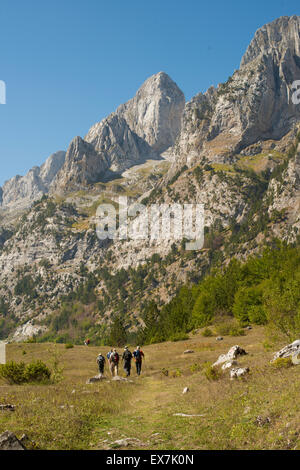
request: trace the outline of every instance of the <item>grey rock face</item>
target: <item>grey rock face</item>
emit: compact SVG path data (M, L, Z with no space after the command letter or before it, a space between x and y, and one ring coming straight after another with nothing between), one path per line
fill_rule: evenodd
M288 242L292 242L296 239L296 235L300 228L300 146L295 157L291 158L285 171L283 172L282 179L272 179L265 197L269 202L268 207L269 216L276 211L280 212L283 211L285 215L285 218L288 223L283 224L281 230L280 237ZM293 224L294 230L288 229ZM277 230L276 236L280 235L278 229Z
M0 207L6 209L23 209L29 207L32 203L34 201L40 198L44 194L48 193L51 185L56 175L62 166L66 155L64 151L60 151L51 155L41 167L34 167L24 176L16 176L4 183L3 187L0 194Z
M0 450L25 450L25 448L12 432L8 431L6 431L0 435Z
M284 54L287 49L291 50L295 55L300 56L299 32L300 26L300 17L295 15L291 17L281 17L262 27L256 32L254 37L247 49L247 50L241 61L241 68L258 57L258 56L270 53L270 51L275 51L279 54Z
M50 185L63 165L65 161L66 152L64 151L58 151L50 156L46 161L40 168L40 177L44 184L49 188Z
M123 116L132 130L152 147L154 151L161 153L174 144L176 138L180 130L181 124L181 119L185 103L185 98L182 92L166 73L160 72L146 80L133 99L122 105L117 110L117 114Z
M113 171L122 171L137 163L142 163L146 157L151 157L153 151L147 143L131 130L124 118L115 113L113 113L107 118L93 126L85 138L85 140L93 145L97 151L104 152L106 156L109 168Z
M147 158L158 158L161 153L174 144L175 140L180 129L181 118L185 101L184 95L167 74L160 72L147 80L139 90L134 98L121 106L113 113L103 120L92 127L83 140L78 138L72 142L67 152L66 161L50 191L55 192L67 191L76 187L82 187L98 181L107 175L108 170L119 173L137 164L143 163Z
M66 190L70 190L79 189L88 183L97 182L102 174L108 169L108 163L105 155L97 151L94 146L85 141L79 137L75 137L71 143L68 149L63 167L61 168L51 186L51 192L58 192Z
M219 85L217 89L211 88L204 95L200 94L187 103L185 107L180 135L173 151L175 161L168 178L172 178L178 169L184 165L190 166L201 163L201 159L205 156L209 161L217 163L228 163L245 148L257 142L271 139L278 140L291 131L300 120L300 106L293 104L292 99L292 85L295 80L299 80L300 72L300 16L280 18L257 31L242 60L240 68L228 80L225 84Z

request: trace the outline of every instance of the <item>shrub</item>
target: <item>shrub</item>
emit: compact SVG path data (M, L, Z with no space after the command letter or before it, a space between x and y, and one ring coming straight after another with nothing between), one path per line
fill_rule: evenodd
M169 374L169 376L173 378L180 377L181 377L182 373L180 369L176 369L175 371L171 371Z
M206 363L203 368L203 372L206 378L210 381L215 381L220 379L222 375L222 373L217 369L213 367L212 366L210 363Z
M286 357L288 358L278 358L274 361L271 364L272 367L276 369L288 368L292 366L293 365L292 361L290 357Z
M49 381L51 375L51 371L50 370L47 366L46 364L39 360L33 362L26 365L24 373L25 382L40 382Z
M230 335L230 332L233 328L232 323L221 323L216 326L216 328L217 334L221 336L225 336Z
M23 383L25 379L24 375L25 367L25 363L23 362L17 363L13 361L10 361L5 364L0 365L0 377L1 377L11 384L19 384Z
M203 332L202 331L202 336L207 337L212 337L213 335L213 333L211 329L209 328L205 328Z
M239 326L235 321L229 320L226 322L220 323L216 325L216 330L218 335L223 336L243 336L246 334L244 329Z
M165 341L165 338L161 335L158 333L156 334L150 339L149 344L154 344L161 343Z
M69 349L74 348L74 345L71 343L67 343L65 346L66 349Z
M229 331L229 335L232 336L245 336L245 330L236 326L233 326Z
M190 369L191 373L199 372L201 370L201 366L198 364L196 363L192 365L191 364Z
M269 351L273 349L273 345L268 342L269 341L264 341L263 344L264 349L267 351Z
M169 341L173 341L173 342L186 340L190 338L189 337L187 334L183 333L176 333L172 335L169 338L168 337Z
M50 380L51 372L47 366L42 361L38 360L28 364L26 366L24 362L17 363L12 361L7 363L0 366L0 377L4 378L9 384L20 384L32 382L45 382Z

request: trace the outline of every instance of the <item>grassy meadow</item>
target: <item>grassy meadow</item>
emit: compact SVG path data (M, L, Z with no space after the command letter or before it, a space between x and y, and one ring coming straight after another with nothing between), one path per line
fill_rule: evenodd
M12 404L16 406L15 411L0 411L0 433L9 430L15 433L19 439L24 433L28 438L25 444L28 449L60 450L81 449L97 450L119 448L115 441L125 438L137 438L125 449L148 449L155 450L184 449L300 449L300 366L276 369L269 364L273 354L282 344L271 349L264 341L264 328L258 326L246 331L246 336L235 337L225 336L223 341L216 341L216 337L204 337L200 331L185 341L161 343L144 347L146 359L141 376L137 377L134 366L132 370L132 382L104 382L87 385L86 380L98 373L96 358L100 351L106 355L108 348L89 346L76 346L67 350L64 344L41 344L33 343L11 344L7 346L7 360L30 362L39 358L53 369L54 364L61 381L48 385L9 385L0 379L0 404ZM249 353L238 360L239 364L250 367L250 374L245 378L231 381L227 370L216 380L209 380L202 369L206 362L214 362L234 344L238 344ZM177 413L196 414L202 416L189 417L173 416ZM194 350L193 354L182 354L187 349ZM189 387L189 393L182 394L184 387ZM168 370L168 375L163 374L162 369ZM120 376L125 375L120 367ZM106 366L105 375L109 376Z

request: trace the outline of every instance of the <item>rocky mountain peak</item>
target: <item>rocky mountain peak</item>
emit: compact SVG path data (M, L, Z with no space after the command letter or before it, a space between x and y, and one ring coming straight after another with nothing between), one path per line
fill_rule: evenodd
M181 120L185 102L184 94L165 72L161 72L150 77L140 88L134 98L119 107L106 118L91 127L84 139L77 138L72 141L68 150L65 164L59 172L51 190L53 192L66 192L75 188L82 188L88 184L97 182L112 172L120 173L134 165L144 163L147 158L159 158L160 154L173 145L181 127Z
M122 105L116 110L117 114L123 116L132 130L149 144L156 152L161 153L174 144L176 138L180 130L182 114L184 109L185 101L184 95L175 82L164 72L160 72L148 78L140 88L133 99Z
M283 57L288 49L292 55L300 56L300 16L295 15L290 17L286 16L277 19L270 23L265 25L257 30L241 61L241 68L259 56L271 54L274 52Z
M300 16L295 16L280 18L260 28L255 34L242 60L240 69L235 71L226 83L220 84L217 89L213 89L203 95L198 95L186 104L179 139L173 150L174 162L167 178L172 179L179 169L185 165L190 166L201 163L204 157L214 163L229 163L235 160L241 152L247 153L247 148L260 142L271 140L278 141L287 136L286 145L293 139L297 126L300 121L300 107L292 102L293 82L300 78Z

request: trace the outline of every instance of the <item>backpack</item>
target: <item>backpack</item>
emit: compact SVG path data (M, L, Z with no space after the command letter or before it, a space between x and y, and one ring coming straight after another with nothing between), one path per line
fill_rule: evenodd
M132 356L131 352L128 350L125 351L123 356L124 360L129 362L131 360Z
M97 359L98 364L102 364L101 365L105 362L105 360L103 356L98 356Z
M140 350L136 350L134 353L135 358L137 362L140 362L141 360L141 352Z
M107 359L109 360L112 353L110 350L107 354Z
M110 360L114 363L117 364L119 361L119 355L116 351L114 354L113 352L110 356Z

